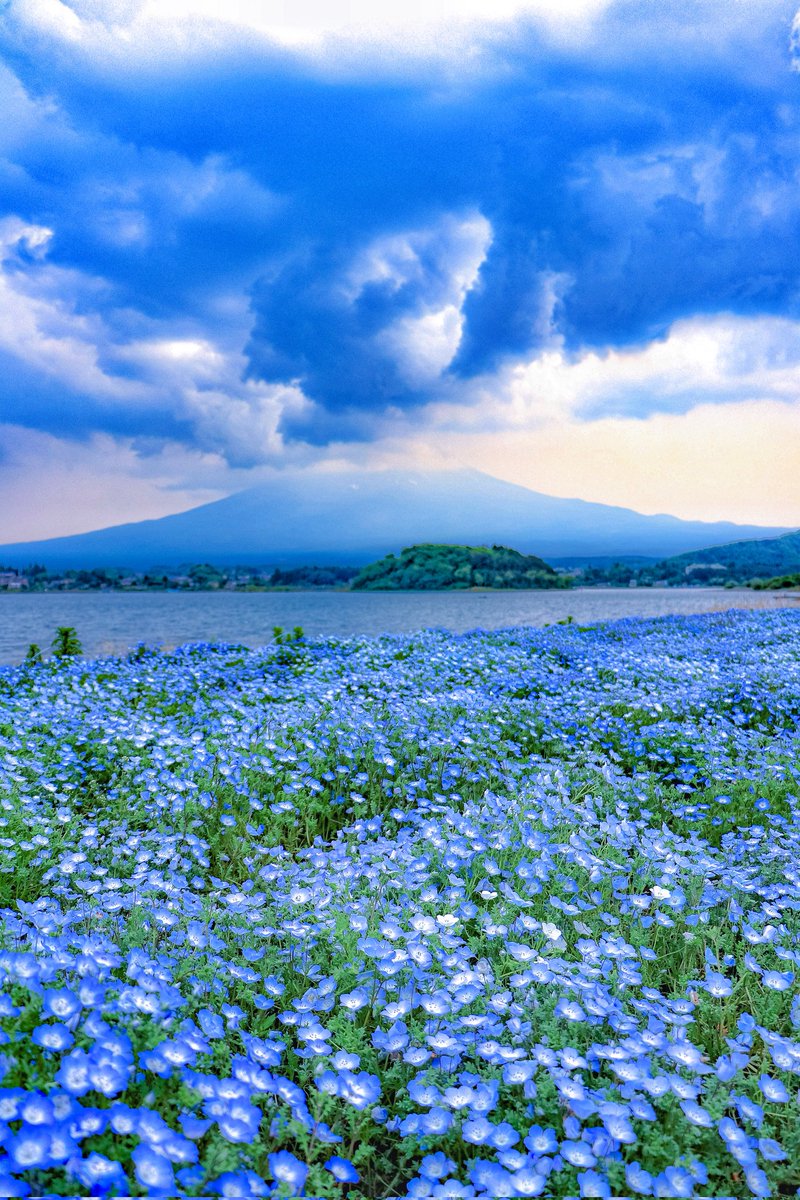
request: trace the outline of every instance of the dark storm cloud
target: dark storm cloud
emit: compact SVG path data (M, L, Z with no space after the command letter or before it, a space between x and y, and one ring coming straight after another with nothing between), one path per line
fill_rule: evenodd
M296 57L227 35L178 55L120 61L34 30L14 3L5 12L1 98L15 125L0 136L0 195L4 213L52 230L45 266L17 251L14 270L29 270L31 288L46 268L70 280L72 312L97 316L108 344L95 346L111 377L137 378L138 365L119 351L153 322L176 323L227 347L236 335L247 362L236 367L239 383L296 384L310 401L283 418L283 434L318 444L340 437L373 437L383 412L462 394L469 382L558 338L568 353L628 346L662 336L676 319L710 313L797 315L800 250L798 75L789 68L790 6L768 3L747 21L729 22L721 5L617 4L590 39L556 49L522 23L489 53L486 69L456 83L430 67L381 80L371 68L326 75ZM65 402L84 415L75 422L103 428L109 410L67 384L56 404L30 361L23 366L30 407L7 391L8 414L42 428L63 430ZM192 423L121 399L114 410L113 423L191 439ZM460 340L419 347L438 315L461 311ZM478 215L489 224L482 246L473 226ZM236 323L246 296L252 309L245 328ZM165 409L175 402L172 385L164 388Z

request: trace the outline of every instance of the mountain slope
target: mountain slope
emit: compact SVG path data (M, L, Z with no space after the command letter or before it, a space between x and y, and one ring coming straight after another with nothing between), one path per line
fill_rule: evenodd
M56 539L0 546L0 563L13 566L38 561L51 568L110 566L148 567L198 561L279 565L303 562L360 564L399 548L424 542L476 545L500 543L543 556L635 554L664 557L736 538L757 537L784 531L724 523L687 522L667 515L647 516L623 508L549 496L472 470L424 472L394 471L315 474L306 472L284 473L265 484L180 514Z
M713 546L671 557L668 561L670 565L721 564L726 567L730 576L739 579L774 576L800 571L800 529L776 537L742 540Z

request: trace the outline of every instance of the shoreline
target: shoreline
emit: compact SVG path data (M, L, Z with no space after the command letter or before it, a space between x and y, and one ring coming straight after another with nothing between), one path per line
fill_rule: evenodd
M297 594L302 595L454 595L461 594L484 595L519 595L542 594L580 595L601 593L688 594L702 594L707 592L769 596L800 600L800 589L758 589L742 585L727 587L716 585L656 586L601 585L546 588L493 588L489 587L400 589L390 588L266 587L244 587L240 589L151 587L135 588L10 589L0 591L0 598L8 596L61 596L180 595L227 595L232 596Z

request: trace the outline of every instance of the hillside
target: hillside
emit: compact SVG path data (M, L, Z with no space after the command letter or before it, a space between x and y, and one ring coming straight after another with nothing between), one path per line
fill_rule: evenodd
M551 566L537 556L523 554L503 546L481 547L424 544L404 549L397 558L393 553L363 568L350 584L352 590L446 590L476 588L544 589L570 586L568 579L557 574Z
M398 548L426 543L470 545L504 544L547 557L574 555L644 555L661 558L740 538L766 536L783 530L686 521L666 515L644 515L624 508L550 496L471 470L439 471L386 471L370 472L283 472L267 483L182 513L62 538L0 546L0 562L11 567L40 562L50 569L109 567L150 568L208 561L221 566L246 563L275 567L339 563L364 564Z
M670 578L684 576L700 581L711 576L743 582L756 578L768 578L800 572L800 530L774 537L736 541L674 556L650 569L655 573Z

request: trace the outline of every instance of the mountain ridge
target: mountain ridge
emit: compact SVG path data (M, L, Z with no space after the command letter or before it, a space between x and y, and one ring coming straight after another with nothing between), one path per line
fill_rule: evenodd
M682 564L689 566L705 564L710 565L718 563L726 567L729 572L750 578L800 571L800 530L758 539L742 539L673 556L667 562L671 564Z
M446 471L304 472L286 472L265 483L177 514L57 538L0 545L0 563L14 567L40 561L49 568L175 565L192 561L209 561L219 565L252 563L279 566L303 562L362 564L406 546L422 543L481 545L501 543L548 559L573 555L644 555L663 558L736 540L775 537L787 532L785 527L742 526L731 522L691 522L665 514L645 515L623 507L551 496L470 469Z

